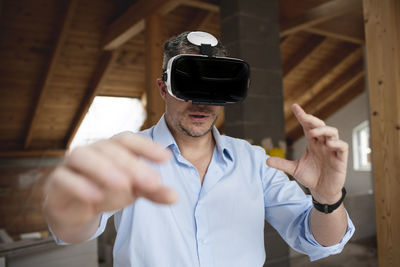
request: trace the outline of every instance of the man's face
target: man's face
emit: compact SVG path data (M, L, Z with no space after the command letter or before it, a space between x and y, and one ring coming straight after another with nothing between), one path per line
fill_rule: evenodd
M168 125L172 128L171 131L175 132L179 132L192 137L200 137L205 135L210 132L219 114L221 108L220 106L202 105L194 105L190 102L178 100L170 95L167 91L165 84L161 81L159 81L159 85L162 97L164 98L166 104L165 115Z

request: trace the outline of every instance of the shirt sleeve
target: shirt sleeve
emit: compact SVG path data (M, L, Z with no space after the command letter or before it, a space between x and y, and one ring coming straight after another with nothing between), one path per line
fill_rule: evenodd
M88 241L92 240L96 238L101 235L104 231L107 224L108 219L116 212L114 211L110 211L112 212L105 212L101 214L100 221L97 231L86 241ZM49 231L53 237L57 245L70 245L70 243L65 242L60 239L55 235L50 227L48 225Z
M295 250L309 256L311 261L317 260L331 255L340 253L345 245L354 233L355 228L346 211L348 222L346 233L340 242L332 246L325 247L319 244L315 239L311 231L310 223L310 214L313 206L311 195L306 195L300 187L295 181L290 181L286 174L278 170L271 168L264 163L261 175L262 179L264 194L265 214L265 218L279 233L286 242Z

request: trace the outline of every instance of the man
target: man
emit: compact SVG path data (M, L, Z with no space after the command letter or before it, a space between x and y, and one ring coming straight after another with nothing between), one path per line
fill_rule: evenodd
M339 252L354 233L354 227L346 212L342 202L345 193L342 189L345 181L348 151L348 145L339 139L337 129L326 125L322 120L305 113L298 104L293 106L293 111L303 128L308 141L306 152L299 161L294 162L278 158L268 158L263 150L242 140L220 135L214 126L221 108L216 105L196 105L189 101L182 101L173 96L162 79L158 79L157 84L161 95L165 102L165 113L158 124L140 134L125 134L84 147L75 149L50 176L47 183L47 200L44 207L50 228L58 238L58 242L77 243L97 237L104 229L108 218L113 215L117 233L114 248L114 266L262 266L265 260L263 228L265 219L269 221L292 248L309 255L312 261ZM164 43L164 71L169 60L177 54L200 54L200 48L184 32ZM315 203L305 195L296 182L290 181L282 171L289 173L311 191ZM225 56L225 51L219 43L211 49L213 55Z

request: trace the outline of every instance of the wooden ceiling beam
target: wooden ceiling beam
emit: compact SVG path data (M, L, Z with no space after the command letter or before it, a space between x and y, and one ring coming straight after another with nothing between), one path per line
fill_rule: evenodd
M308 57L320 46L325 38L320 36L311 35L306 41L304 45L300 46L294 54L283 64L283 76L285 77Z
M145 22L146 18L152 15L160 15L162 16L167 14L179 6L184 5L202 9L214 12L219 12L219 6L209 3L197 0L139 0L134 4L108 27L104 36L103 48L106 50L112 50L119 47L145 29Z
M365 85L362 79L351 88L338 97L328 105L317 111L314 115L323 120L327 119L328 117L332 115L351 101L365 90ZM296 128L289 132L287 132L287 138L290 143L294 142L298 139L304 135L302 127L299 124Z
M352 44L346 44L344 43L339 46L337 50L338 52L333 55L330 59L326 61L308 77L305 77L305 81L303 80L301 84L299 84L292 88L285 89L284 95L285 103L284 110L285 108L285 115L290 114L291 106L294 103L309 92L311 87L322 83L326 81L334 68L337 66L342 66L343 62L346 63L350 57L350 59L357 55L361 52L361 48ZM302 100L299 104L303 104Z
M153 14L159 13L162 15L166 14L180 5L181 0L138 0L130 7L106 29L104 36L103 47L106 50L113 50L119 47L128 41L142 31L145 27L145 19Z
M362 93L365 89L364 79L360 79L357 83L335 99L327 105L318 110L314 115L323 120L327 119L328 117L332 115ZM292 143L304 135L302 127L299 125L291 131L286 131L286 135L288 143Z
M146 69L145 73L146 77L145 90L147 118L142 127L147 128L157 123L164 112L165 108L165 104L160 95L156 80L162 76L162 70L161 70L163 61L162 42L162 23L160 15L151 15L146 21L148 27L146 30L145 38L147 44L145 53L146 59Z
M199 10L199 11L194 17L190 19L190 22L186 23L177 29L176 35L184 31L201 30L206 30L205 28L207 24L213 16L215 13L205 10Z
M347 42L358 44L363 44L365 39L364 32L364 26L362 14L361 10L358 12L352 12L317 25L305 29L305 31L315 34L319 35L333 38Z
M48 63L46 67L42 78L39 85L38 94L31 114L32 114L27 131L24 144L24 148L26 149L30 147L32 139L37 123L39 117L43 106L46 95L50 87L49 84L55 68L56 63L59 58L61 53L61 49L64 43L70 28L71 23L77 7L78 0L70 0L64 16L63 22L60 29Z
M356 97L365 91L365 86L364 77L365 73L363 73L362 78L361 78L356 82L354 86L353 86L331 101L329 104L322 108L317 112L317 116L326 119L330 116L332 115L348 103L350 102Z
M215 13L220 11L219 5L217 5L210 3L198 0L181 0L181 4L183 5L192 7L209 11Z
M362 0L334 0L321 5L311 9L300 15L292 19L285 20L281 23L281 27L280 36L282 37L288 35L293 34L297 32L321 23L332 19L354 10L362 10Z
M0 158L12 158L33 157L38 158L47 157L56 157L56 158L65 156L66 150L62 149L53 150L45 149L43 150L18 150L0 151Z
M296 95L296 98L289 98L285 99L285 104L284 109L286 118L291 115L291 105L296 102L300 105L304 105L310 101L314 101L313 98L314 96L319 94L325 87L331 78L331 74L341 72L341 70L346 69L350 66L357 62L362 61L363 57L363 52L361 46L352 52L348 54L339 62L333 63L333 67L329 64L330 70L322 70L323 75L319 75L319 72L316 73L318 79L314 80L311 86L307 87L307 84L305 84L301 87L297 87L301 90L308 89L304 93Z
M351 90L354 86L364 80L364 67L362 58L356 62L348 67L341 75L312 98L312 99L302 106L305 111L311 114L318 115L325 107L331 105L332 102L340 101L341 96L344 95L347 90ZM288 135L293 137L292 133L297 131L300 126L297 120L293 114L286 119L286 131ZM340 108L336 106L337 110Z
M118 54L118 49L113 51L104 51L95 72L90 85L88 89L85 97L82 103L81 103L79 111L78 111L65 139L65 147L68 149L75 135L88 111L95 97L98 93L101 87L102 87L114 61L115 61Z

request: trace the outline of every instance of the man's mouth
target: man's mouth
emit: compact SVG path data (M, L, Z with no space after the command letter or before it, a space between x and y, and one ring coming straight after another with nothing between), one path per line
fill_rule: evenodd
M195 113L189 113L189 117L190 117L192 121L197 122L203 122L211 115L201 112L197 112Z
M207 116L204 115L189 115L195 118L203 118Z

